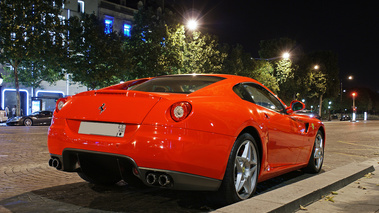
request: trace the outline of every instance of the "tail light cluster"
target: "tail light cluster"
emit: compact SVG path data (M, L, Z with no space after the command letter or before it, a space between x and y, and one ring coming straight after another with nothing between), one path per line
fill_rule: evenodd
M61 98L57 100L56 105L56 110L55 108L56 112L58 112L62 109L64 105L67 101L67 97L65 98Z
M190 103L188 102L186 102L182 101L184 102L179 102L175 103L171 106L170 113L171 116L174 121L178 122L183 120L188 117L188 116L191 112L192 111L192 107Z

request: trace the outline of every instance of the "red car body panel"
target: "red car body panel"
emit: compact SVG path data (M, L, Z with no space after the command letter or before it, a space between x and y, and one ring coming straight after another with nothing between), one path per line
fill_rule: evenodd
M213 179L222 180L233 144L239 135L245 131L251 131L259 142L261 154L261 168L258 181L262 181L306 166L310 157L316 134L319 129L324 130L323 123L316 119L294 114L282 114L250 102L241 99L233 90L233 86L240 83L249 82L263 86L258 82L250 78L226 75L212 75L226 78L189 94L181 94L133 91L124 89L138 81L143 82L150 79L136 80L94 91L85 92L68 98L64 106L59 112L55 111L48 135L48 147L51 155L61 156L65 149L85 150L103 153L122 155L132 159L139 168L147 168L185 173ZM79 125L83 121L114 123L121 123L126 125L124 137L113 137L78 133ZM192 106L192 111L184 121L176 122L171 118L170 108L175 102L188 101ZM99 107L104 104L105 110L100 112Z

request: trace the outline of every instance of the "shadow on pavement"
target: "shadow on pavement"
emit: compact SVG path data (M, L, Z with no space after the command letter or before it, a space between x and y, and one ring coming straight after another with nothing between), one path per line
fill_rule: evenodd
M130 187L125 183L121 182L113 186L98 186L84 182L71 184L41 189L26 193L0 201L0 205L13 212L55 212L59 211L78 212L209 212L223 206L216 206L209 201L207 192L178 191L155 188L138 188ZM313 176L299 171L295 171L267 181L259 183L256 194L261 194L266 192L307 178Z

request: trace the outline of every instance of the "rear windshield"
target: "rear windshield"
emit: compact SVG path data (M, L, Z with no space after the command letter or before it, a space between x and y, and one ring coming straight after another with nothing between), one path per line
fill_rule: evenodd
M178 75L176 76L168 76L158 77L150 80L143 83L130 88L129 90L149 92L172 93L183 93L188 94L196 91L202 88L224 79L224 78L216 76L192 75Z

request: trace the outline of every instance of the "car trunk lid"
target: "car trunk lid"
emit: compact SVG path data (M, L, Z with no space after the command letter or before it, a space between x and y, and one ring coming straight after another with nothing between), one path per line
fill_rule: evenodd
M158 95L150 93L133 91L119 90L99 90L95 91L89 91L72 97L72 98L62 109L56 116L63 117L67 119L84 121L105 122L118 123L141 124L145 117L160 99Z

